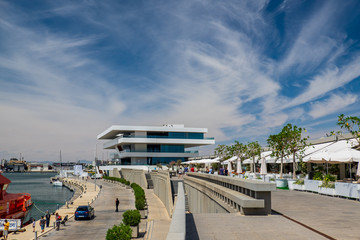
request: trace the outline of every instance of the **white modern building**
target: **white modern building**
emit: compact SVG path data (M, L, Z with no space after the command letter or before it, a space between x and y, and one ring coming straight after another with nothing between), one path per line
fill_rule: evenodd
M168 124L161 126L127 126L113 125L102 133L97 136L97 140L108 140L103 146L104 149L114 149L117 151L119 160L121 165L154 165L158 163L166 164L178 160L186 161L191 157L195 157L199 155L198 151L188 151L187 149L189 148L215 144L214 138L205 138L204 136L207 132L207 128L188 128L183 125L175 124Z

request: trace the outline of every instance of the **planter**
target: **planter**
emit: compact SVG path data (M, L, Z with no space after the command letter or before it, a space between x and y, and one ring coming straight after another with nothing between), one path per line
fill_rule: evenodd
M297 180L292 179L288 179L288 187L290 190L294 190L294 186L293 188L294 182Z
M332 188L319 187L319 193L321 194L333 196L335 195L335 190L336 189Z
M305 178L304 182L305 188L306 191L317 192L319 191L319 186L322 185L322 181L316 180L306 180Z
M340 182L336 182L335 185L335 193L336 195L351 198L357 198L358 200L359 196L360 184L344 183Z
M132 230L132 238L138 238L139 232L139 225L135 226L130 226L130 227Z
M305 185L302 185L296 184L294 182L293 187L294 190L304 191L305 189Z
M278 188L286 188L288 184L286 183L288 183L287 179L275 179L277 189Z

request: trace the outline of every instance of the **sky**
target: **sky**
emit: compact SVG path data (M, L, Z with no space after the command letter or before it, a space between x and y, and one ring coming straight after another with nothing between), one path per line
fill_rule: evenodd
M0 158L19 158L20 154L26 161L58 161L61 149L63 161L93 160L95 153L101 158L107 158L108 152L102 150L102 143L96 140L96 136L112 125L160 126L164 124L183 124L187 127L208 127L207 137L215 137L216 144L229 144L237 140L244 143L258 140L264 147L269 134L277 134L287 122L306 128L311 139L321 138L333 130L338 130L336 123L338 114L360 116L360 1L324 0L271 1L265 0L232 1L190 0L177 1L165 0L50 1L26 0L9 1L0 0ZM213 153L214 146L199 148L202 155Z

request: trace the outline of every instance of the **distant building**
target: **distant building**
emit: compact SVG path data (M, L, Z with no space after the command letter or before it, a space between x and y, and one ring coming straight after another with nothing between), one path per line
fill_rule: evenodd
M110 140L103 145L103 149L115 149L117 152L117 157L111 162L123 165L154 165L158 163L165 164L179 160L186 161L191 157L195 157L199 155L198 151L187 151L187 148L197 147L202 146L215 144L214 138L205 138L206 128L185 128L184 125L171 124L167 124L162 126L125 126L113 125L102 133L97 136L98 140Z

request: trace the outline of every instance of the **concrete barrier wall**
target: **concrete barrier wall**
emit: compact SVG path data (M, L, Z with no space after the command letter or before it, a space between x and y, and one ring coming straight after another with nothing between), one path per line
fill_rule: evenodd
M183 183L179 181L178 185L177 196L171 223L169 231L166 239L169 240L185 240L186 234L186 223L185 202L185 197Z
M151 174L151 178L153 182L154 186L154 192L159 198L163 203L166 208L169 215L170 216L172 216L173 208L172 193L171 189L170 176L168 171L152 171Z
M243 214L271 214L271 191L276 191L276 185L273 183L269 183L252 180L248 180L231 177L208 174L196 173L189 173L184 179L185 189L188 195L190 211L194 213L205 213L228 212L240 212Z
M109 176L112 177L121 178L120 173L118 168L115 168L109 171Z
M121 173L124 178L132 183L136 183L142 187L142 188L147 189L148 187L147 181L145 176L145 172L144 170L132 169L121 169Z
M207 194L198 188L202 186L193 186L189 184L185 184L185 192L187 193L188 197L188 202L189 208L192 213L228 213L229 211L224 207L220 204L225 204L222 202L218 203L216 200L212 198Z

